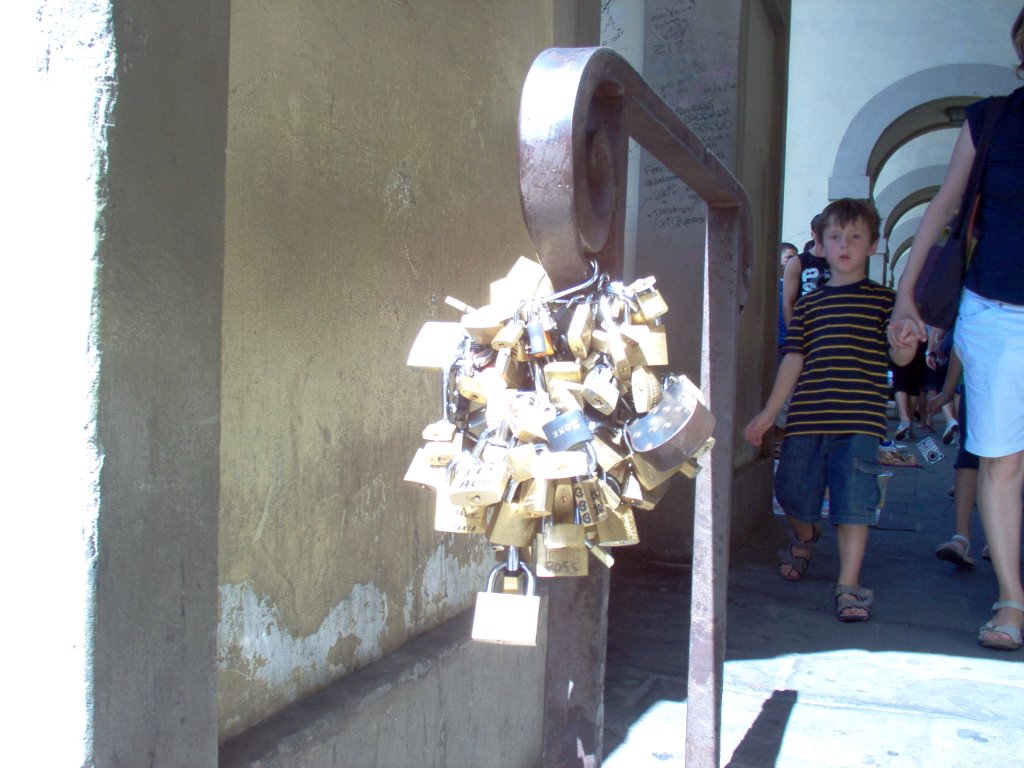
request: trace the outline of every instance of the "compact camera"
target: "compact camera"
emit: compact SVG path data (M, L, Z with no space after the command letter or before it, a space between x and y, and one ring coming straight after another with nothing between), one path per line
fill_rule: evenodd
M944 455L936 444L933 438L928 437L917 443L917 447L922 457L929 465L934 464L943 459Z

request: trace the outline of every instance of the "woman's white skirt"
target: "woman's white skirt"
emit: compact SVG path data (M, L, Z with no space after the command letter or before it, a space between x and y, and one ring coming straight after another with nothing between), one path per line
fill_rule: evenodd
M965 289L962 296L955 331L954 347L963 363L967 410L967 450L982 457L1002 457L1024 450L1024 306L989 300Z

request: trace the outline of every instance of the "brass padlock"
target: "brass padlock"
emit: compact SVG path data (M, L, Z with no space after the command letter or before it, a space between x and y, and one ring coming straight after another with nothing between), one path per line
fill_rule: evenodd
M635 508L643 510L654 509L656 505L665 495L670 487L668 483L662 482L650 490L643 486L635 472L630 472L624 479L621 486L621 498Z
M435 507L434 526L436 531L443 532L479 534L486 533L487 527L486 507L460 507L452 504L445 494L437 492L435 500Z
M517 318L513 318L501 328L490 342L492 347L499 350L512 349L518 345L525 329L521 322Z
M421 448L416 451L404 477L404 481L426 487L441 488L447 484L447 467L430 464L425 448Z
M645 489L652 490L666 483L677 471L678 467L673 467L667 470L661 470L656 468L647 460L643 454L633 453L630 457L630 461L632 465L634 472L640 483Z
M459 321L472 340L480 344L489 345L511 317L507 310L493 305L489 305L469 311Z
M657 403L661 397L661 384L657 377L645 367L638 367L633 369L631 376L631 391L634 408L637 413L648 413Z
M589 303L579 304L575 309L569 326L566 337L571 352L578 358L583 359L589 354L591 338L594 327L593 309Z
M574 510L574 504L572 488L572 482L567 480L556 482L553 502L552 513L562 518L572 518Z
M524 443L511 447L506 451L505 458L509 468L512 479L518 482L523 482L533 477L533 462L537 453L536 445L532 443Z
M552 403L558 412L582 411L585 402L582 395L583 385L579 383L556 379L548 382L547 390Z
M652 321L662 316L668 312L668 306L655 285L656 279L652 276L634 281L625 289L633 296L639 308L640 313L644 321Z
M494 433L487 433L481 437L473 453L463 452L447 467L447 493L452 504L459 506L489 506L501 500L506 492L510 477L508 466L503 455L500 461L483 461L480 457Z
M582 382L583 378L582 366L579 362L573 361L553 361L545 364L543 368L544 376L549 389L553 381L565 381L578 383Z
M597 542L604 546L626 546L638 544L640 539L633 512L626 506L619 509L606 509L605 514L597 521Z
M566 451L551 451L538 454L534 460L533 467L535 477L551 480L556 480L575 477L589 472L590 460L587 453L579 450L568 450Z
M471 636L473 640L480 642L525 646L535 646L539 621L540 597L536 595L536 578L525 563L519 563L519 569L525 576L524 594L511 594L494 591L498 575L507 569L506 564L502 563L494 567L489 574L485 591L478 593Z
M549 550L555 550L569 547L576 548L584 548L586 539L586 532L584 527L576 522L569 522L563 517L557 518L550 516L542 519L541 530L545 547ZM574 520L571 515L567 520Z
M666 329L662 326L634 325L622 325L619 330L622 336L630 342L632 348L627 350L627 357L640 364L651 367L658 366L667 366L669 362Z
M539 522L537 518L526 517L520 514L519 503L506 500L492 510L486 530L488 540L491 544L508 546L525 547L531 544L538 531Z
M543 534L537 536L533 548L536 574L538 578L566 577L588 576L589 571L589 559L585 546L562 547L554 549L550 549L545 546L545 538Z
M532 478L525 481L520 492L519 513L527 518L540 518L551 514L553 510L556 485L554 481L538 478Z
M429 464L436 467L446 467L463 451L463 433L457 433L451 440L445 441L430 441L425 444L424 448Z
M613 436L607 429L603 428L596 431L592 440L591 445L595 453L598 465L606 472L611 472L625 464L627 457L623 450L617 445Z
M610 415L615 409L618 403L619 393L619 388L614 379L612 370L604 366L597 366L588 373L583 385L582 396L594 409L605 415Z
M425 371L445 371L457 356L468 337L466 330L458 322L428 321L422 327L413 343L407 358L407 366L414 370Z

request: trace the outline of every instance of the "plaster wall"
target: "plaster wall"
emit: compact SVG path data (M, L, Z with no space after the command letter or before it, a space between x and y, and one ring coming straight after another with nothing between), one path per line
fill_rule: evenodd
M492 561L482 538L442 535L433 530L433 495L401 482L424 425L439 416L439 386L434 376L405 369L407 350L424 320L457 318L442 302L449 293L475 306L487 301L486 286L532 249L519 209L515 122L522 82L535 54L554 42L551 2L344 3L276 1L232 4L224 294L218 669L219 729L223 741L303 696L371 663L469 607Z
M801 245L810 238L809 221L828 201L828 182L839 145L848 125L861 107L884 88L916 72L938 66L955 63L973 63L1012 67L1016 62L1009 40L1009 28L1020 8L1020 0L992 0L981 4L950 0L906 0L897 4L883 0L863 0L855 4L838 0L793 0L790 81L782 238ZM897 178L915 167L917 152L893 155L883 172ZM926 141L921 151L931 158L936 156L936 145ZM935 139L939 148L949 139Z

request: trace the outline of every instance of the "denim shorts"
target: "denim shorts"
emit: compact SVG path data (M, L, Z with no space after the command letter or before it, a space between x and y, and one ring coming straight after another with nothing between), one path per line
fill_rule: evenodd
M775 495L781 507L788 516L804 522L818 522L822 517L822 506L826 487L829 493L829 518L833 524L874 525L877 519L876 511L882 500L878 475L888 475L888 469L878 463L879 438L862 434L816 434L788 436L784 439L774 482Z

